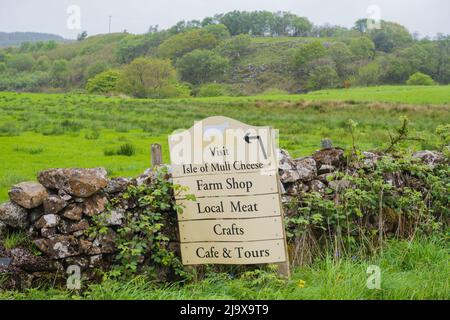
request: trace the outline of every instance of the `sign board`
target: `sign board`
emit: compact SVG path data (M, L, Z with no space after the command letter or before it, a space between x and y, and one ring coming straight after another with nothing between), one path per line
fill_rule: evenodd
M176 195L176 201L185 208L178 216L182 261L185 265L208 264L247 264L278 263L287 262L286 244L281 203L274 130L269 127L257 127L248 125L226 117L211 117L195 123L190 129L178 132L169 137L169 142L173 183L186 187ZM195 202L191 199L188 195L195 195Z

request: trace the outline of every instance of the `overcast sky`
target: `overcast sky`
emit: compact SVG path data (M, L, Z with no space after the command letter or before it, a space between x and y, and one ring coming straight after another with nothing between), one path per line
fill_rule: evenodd
M158 0L4 0L0 0L0 31L6 32L19 31L28 31L54 33L69 38L74 38L82 30L87 30L89 35L108 32L108 16L112 15L112 32L119 32L125 29L129 32L136 33L145 33L150 25L159 25L161 29L168 27L181 20L201 19L205 17L234 10L248 10L289 11L296 14L307 17L316 24L330 23L349 27L360 17L375 17L379 15L381 19L398 22L404 25L412 32L418 31L422 36L426 35L433 36L438 32L450 34L450 0L444 0ZM80 30L78 28L76 8L80 8Z

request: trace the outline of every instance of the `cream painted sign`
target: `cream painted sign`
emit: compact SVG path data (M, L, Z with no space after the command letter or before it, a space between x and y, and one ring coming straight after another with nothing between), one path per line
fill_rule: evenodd
M195 123L190 129L173 134L169 137L169 141L173 182L187 188L176 195L176 201L185 208L178 216L182 260L184 265L207 264L248 264L275 263L287 261L286 245L280 196L275 140L275 132L272 128L251 126L226 117L211 117ZM195 195L195 201L188 199L188 195Z

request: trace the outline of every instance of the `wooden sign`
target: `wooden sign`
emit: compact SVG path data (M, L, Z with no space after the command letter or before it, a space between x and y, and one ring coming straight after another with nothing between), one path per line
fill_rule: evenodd
M185 208L178 216L182 260L184 265L209 264L237 264L288 263L282 211L274 134L274 130L269 127L257 127L248 125L226 117L211 117L195 123L190 129L170 135L169 142L173 183L188 188L176 195L176 201ZM191 200L187 195L195 195L195 201Z

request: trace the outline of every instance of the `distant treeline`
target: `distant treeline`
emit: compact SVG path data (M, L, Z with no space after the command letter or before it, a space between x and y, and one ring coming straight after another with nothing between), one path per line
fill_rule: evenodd
M37 42L46 42L50 41L61 42L66 42L67 40L62 37L58 35L45 33L27 32L14 32L8 33L4 32L0 32L0 47L19 45L26 42L32 43Z
M351 28L329 25L316 26L306 18L286 12L256 11L252 12L235 11L199 20L182 21L170 28L160 31L157 26L151 26L146 34L138 35L125 32L87 37L86 31L79 34L78 41L61 44L54 40L22 43L19 47L11 47L0 50L0 90L23 91L85 91L105 94L124 93L132 96L161 98L187 96L247 95L265 93L292 93L329 88L391 84L425 85L450 83L450 36L439 34L432 38L421 38L412 34L403 26L394 22L359 19Z

